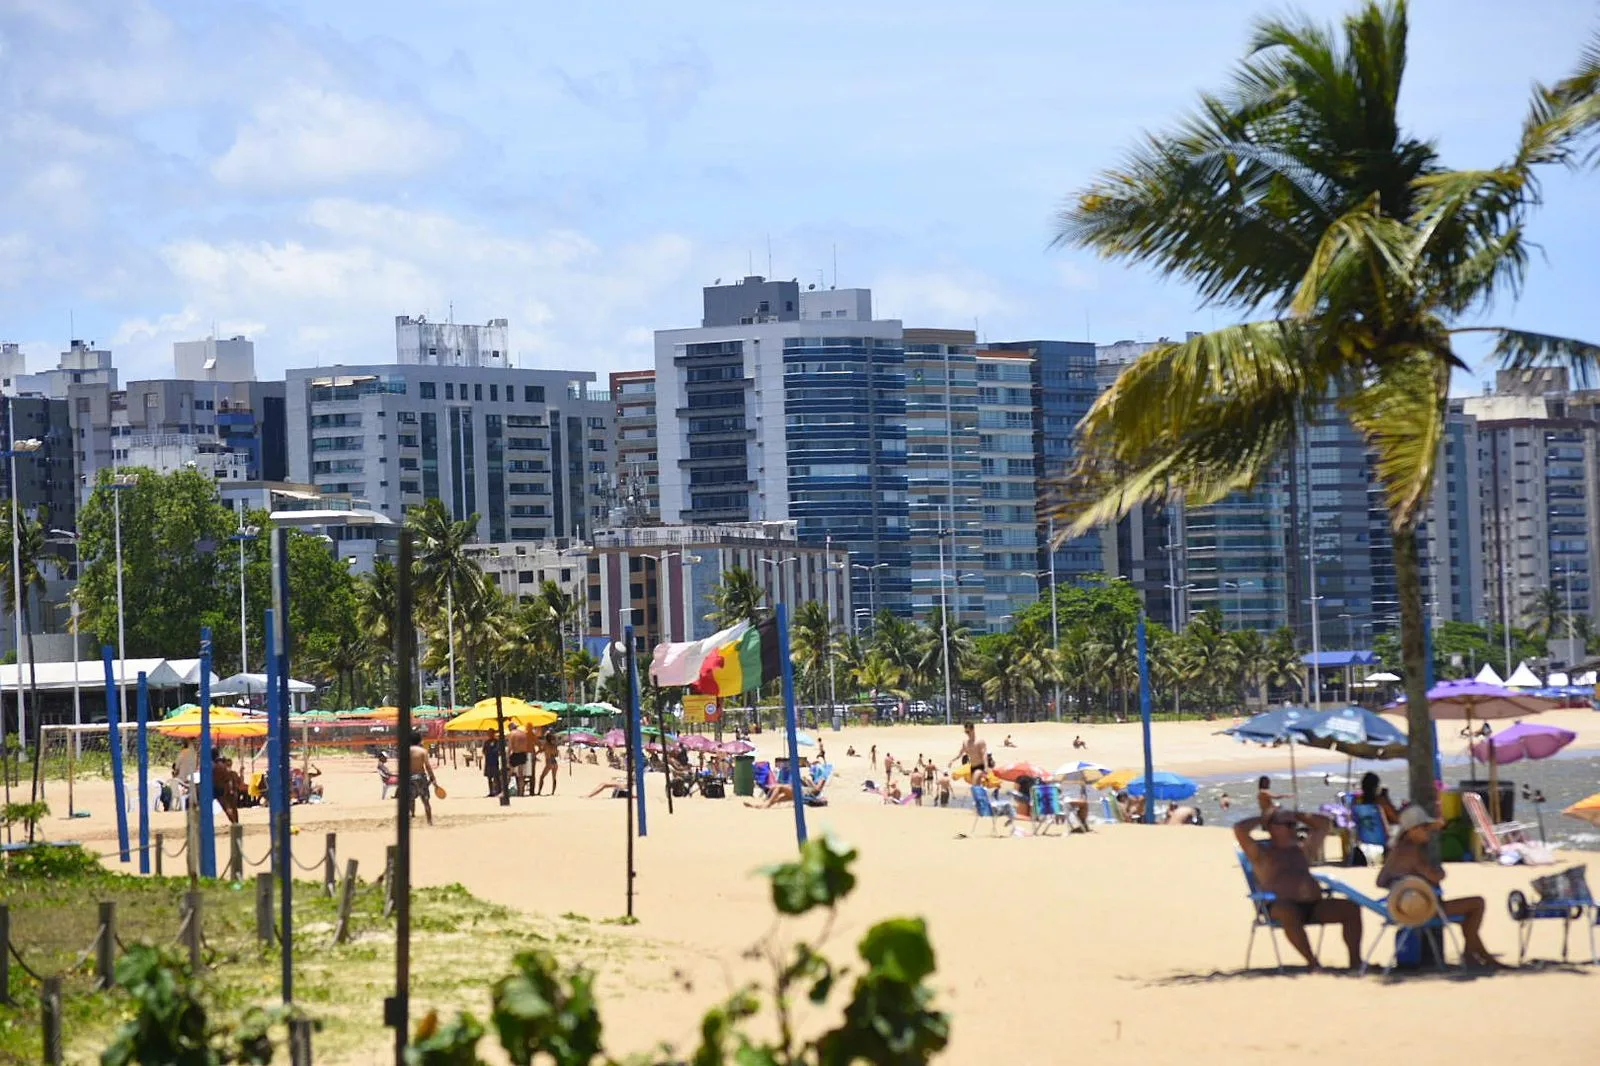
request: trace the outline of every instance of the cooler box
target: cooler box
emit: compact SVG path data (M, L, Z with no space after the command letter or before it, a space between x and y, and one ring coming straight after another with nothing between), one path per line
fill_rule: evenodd
M754 793L754 755L738 755L734 759L732 779L735 796L744 797L752 797Z

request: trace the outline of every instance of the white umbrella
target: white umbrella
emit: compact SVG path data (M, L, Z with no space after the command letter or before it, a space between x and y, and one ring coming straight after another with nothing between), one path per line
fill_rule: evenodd
M1367 682L1375 683L1382 682L1397 682L1401 680L1399 676L1391 672L1385 671L1381 671L1368 675L1363 679Z
M1107 775L1111 772L1109 768L1095 763L1084 761L1071 761L1063 764L1055 770L1053 775L1058 781L1075 782L1092 781Z

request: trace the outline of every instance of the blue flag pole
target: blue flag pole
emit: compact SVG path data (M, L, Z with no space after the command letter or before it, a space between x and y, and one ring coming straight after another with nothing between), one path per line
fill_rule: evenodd
M147 676L142 670L137 676L136 727L136 746L138 767L137 788L139 807L138 823L139 841L139 868L141 874L149 874L151 865L149 852L150 842L149 812L148 735L149 699Z
M278 745L274 752L277 763L278 815L276 834L281 863L280 872L280 907L281 981L282 999L285 1004L293 1004L293 867L291 847L292 821L290 786L290 642L290 594L288 576L288 530L281 527L273 530L272 551L276 637L274 642L277 664L277 691L272 717L278 726ZM402 767L402 772L409 772L409 767Z
M634 777L633 792L637 808L637 834L640 838L647 836L645 791L644 787L646 768L643 748L641 699L634 645L634 630L631 624L624 627L624 637L628 651L629 679L629 718L631 735L627 738L632 752Z
M126 814L126 797L120 727L120 707L113 664L114 649L109 645L102 645L102 655L105 677L105 685L110 755L120 861L125 863L130 861L129 833Z
M1142 723L1145 791L1143 821L1148 824L1153 823L1155 802L1153 777L1154 773L1151 728L1151 698L1148 659L1146 621L1144 613L1141 609L1137 622L1137 656L1138 662L1140 709Z
M209 627L201 627L199 695L201 724L198 774L200 857L200 874L211 879L216 876L214 804L214 755L211 728L211 706L210 681L212 654L211 631Z
M801 781L797 718L794 691L793 667L791 658L786 604L780 601L775 608L780 659L789 763L789 781L792 791L797 845L804 845L807 838L805 815L805 791Z
M1423 617L1424 655L1424 668L1425 686L1430 691L1434 685L1433 662L1433 642L1430 622L1428 616ZM1442 767L1437 722L1432 719L1430 706L1430 727L1432 734L1432 746L1434 775L1435 781L1442 781ZM1469 737L1469 749L1471 741Z

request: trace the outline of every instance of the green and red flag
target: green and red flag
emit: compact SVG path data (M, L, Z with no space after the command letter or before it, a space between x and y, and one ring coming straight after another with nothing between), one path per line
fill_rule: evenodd
M694 692L722 697L738 695L779 679L781 675L781 653L775 619L768 618L753 625L737 626L727 633L722 643L708 648L697 678L691 687Z

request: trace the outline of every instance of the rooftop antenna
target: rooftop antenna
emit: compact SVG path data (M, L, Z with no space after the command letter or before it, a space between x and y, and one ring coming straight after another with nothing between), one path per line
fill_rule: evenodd
M753 275L753 251L747 249L747 276Z
M837 289L838 277L838 269L837 246L835 242L832 246L833 284L831 288Z
M766 235L768 270L768 278L773 278L772 245L769 231Z
M69 307L69 346L71 341L76 339L75 330L75 312Z

